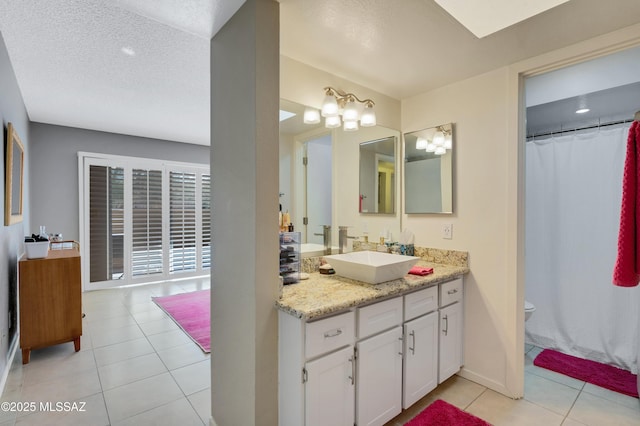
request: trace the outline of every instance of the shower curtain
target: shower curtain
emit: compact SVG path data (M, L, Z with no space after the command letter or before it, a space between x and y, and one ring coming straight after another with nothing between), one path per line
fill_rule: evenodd
M536 306L536 311L525 326L527 342L545 348L553 348L565 353L617 366L638 373L637 357L640 322L640 288L615 287L611 283L611 275L616 257L621 198L622 177L627 135L629 124L526 142L526 232L525 241L526 277L526 299Z

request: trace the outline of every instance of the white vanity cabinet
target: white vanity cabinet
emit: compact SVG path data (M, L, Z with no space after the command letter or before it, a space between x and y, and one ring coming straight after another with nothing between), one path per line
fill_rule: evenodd
M403 358L403 330L401 326L403 318L403 300L401 296L357 309L358 331L356 349L357 368L356 397L356 424L360 426L369 426L382 425L396 416L402 411L402 380Z
M320 425L370 426L383 425L430 392L439 384L458 371L462 364L462 277L368 305L354 308L341 314L308 322L280 310L279 315L279 424L283 426Z
M404 296L404 341L405 345L404 354L403 394L403 409L409 407L436 387L438 382L438 286L434 286L411 293Z
M351 311L317 321L307 322L280 311L279 316L279 385L279 424L288 426L313 425L354 425L355 411L355 360L354 356L355 328L355 313Z
M455 280L440 284L440 305L439 316L440 328L439 351L439 383L443 382L454 374L459 371L463 363L463 350L462 346L463 338L463 311L462 307L463 293L462 277Z

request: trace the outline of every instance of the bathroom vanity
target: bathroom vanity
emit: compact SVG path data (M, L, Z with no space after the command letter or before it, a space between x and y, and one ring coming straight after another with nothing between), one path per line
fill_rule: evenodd
M463 313L463 275L469 271L467 266L453 266L420 261L417 266L434 267L434 273L426 276L409 275L401 279L373 285L337 276L312 273L310 279L284 288L282 297L276 304L279 311L279 411L280 425L382 425L413 404L462 367Z

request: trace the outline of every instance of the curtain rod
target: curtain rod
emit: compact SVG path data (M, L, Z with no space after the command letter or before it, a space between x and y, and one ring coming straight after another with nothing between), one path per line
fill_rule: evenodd
M578 131L583 130L594 129L621 124L630 123L639 119L640 115L640 110L636 114L634 119L628 119L615 121L604 123L600 123L596 125L591 125L577 128L555 131L542 133L538 134L528 135L526 137L527 140L532 139L539 137L543 137L566 133Z

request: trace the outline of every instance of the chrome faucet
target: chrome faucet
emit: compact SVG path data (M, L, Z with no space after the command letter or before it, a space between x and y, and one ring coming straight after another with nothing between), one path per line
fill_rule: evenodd
M358 237L348 236L347 233L348 226L339 226L339 253L341 254L346 252L347 248L347 239L355 239Z
M324 252L324 254L329 255L331 255L331 226L329 225L322 225L323 227L323 232L322 234L318 233L314 233L314 235L319 236L323 236Z

